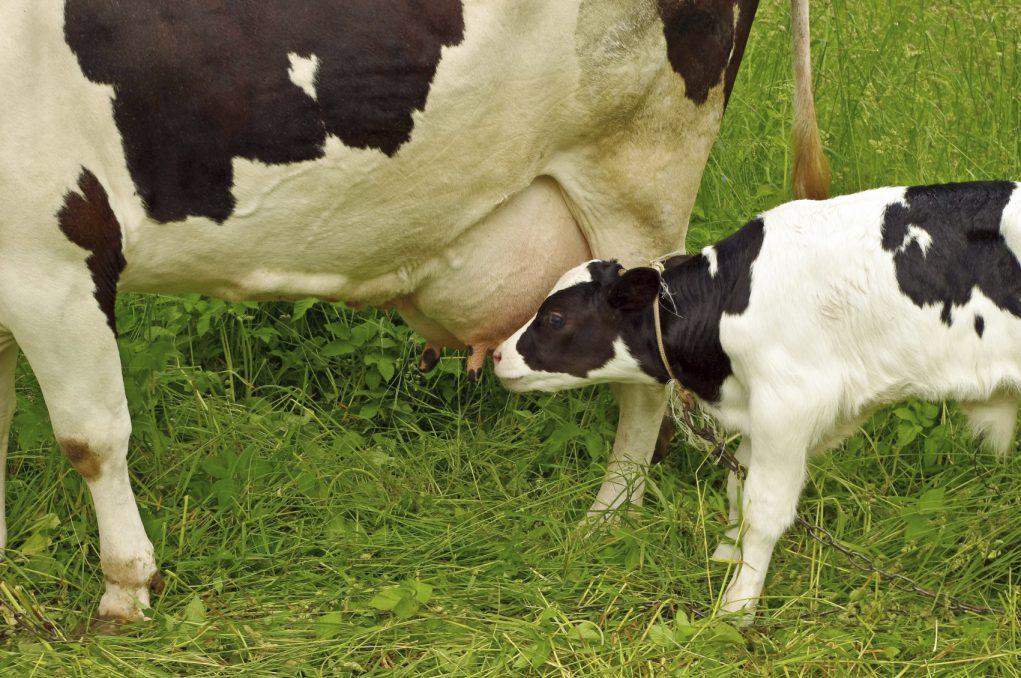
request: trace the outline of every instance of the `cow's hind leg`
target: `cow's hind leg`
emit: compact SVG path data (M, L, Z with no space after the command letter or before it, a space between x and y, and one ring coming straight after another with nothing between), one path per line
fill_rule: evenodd
M1012 447L1018 411L1018 403L1017 399L1005 396L998 396L986 402L977 402L961 403L961 408L967 418L970 428L975 436L979 438L999 457L1004 457Z
M116 339L94 296L93 285L84 267L68 270L65 265L36 280L24 280L23 290L33 290L32 304L19 304L18 317L10 325L40 384L59 446L89 487L97 515L101 564L105 579L105 590L97 614L104 619L130 620L142 617L140 607L149 605L149 587L157 572L151 543L145 533L130 484L126 457L131 427Z
M14 412L15 404L14 378L18 349L12 335L3 333L0 337L0 550L6 547L7 536L5 506L6 502L6 464L9 440L10 427Z
M641 505L644 496L645 474L650 462L665 412L667 401L667 392L665 387L637 385L614 385L614 393L617 397L620 409L620 414L616 437L604 480L594 503L588 512L587 521L602 520L612 517L614 511L625 504Z

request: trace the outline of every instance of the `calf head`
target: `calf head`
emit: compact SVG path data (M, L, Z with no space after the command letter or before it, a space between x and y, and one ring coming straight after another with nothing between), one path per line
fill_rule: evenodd
M660 276L653 268L637 268L625 271L617 262L594 260L568 271L559 281L533 318L500 346L494 354L496 374L507 388L513 391L555 391L603 382L642 383L652 384L664 382L655 342L655 330L652 318L652 305L660 290Z

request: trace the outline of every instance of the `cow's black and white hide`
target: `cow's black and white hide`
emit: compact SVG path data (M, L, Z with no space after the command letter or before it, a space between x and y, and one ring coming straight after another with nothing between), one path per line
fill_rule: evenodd
M907 397L959 400L974 430L1000 455L1011 447L1021 382L1021 189L1007 181L897 188L883 188L820 202L794 201L764 213L731 236L695 255L668 259L662 276L653 268L624 269L613 261L591 261L567 273L531 320L497 350L497 374L511 390L555 390L597 382L664 384L670 380L657 346L653 304L659 304L663 339L671 370L683 386L695 392L725 427L743 435L737 456L749 469L740 502L735 478L728 483L732 522L743 516L738 549L722 544L716 556L742 562L726 593L722 609L751 613L760 594L775 542L793 520L809 454L839 442L875 408Z

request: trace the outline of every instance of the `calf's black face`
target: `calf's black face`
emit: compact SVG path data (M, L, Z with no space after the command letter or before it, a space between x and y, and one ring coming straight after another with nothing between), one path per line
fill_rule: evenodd
M626 271L616 262L596 260L582 265L564 275L544 302L534 318L500 346L494 354L497 375L508 389L516 391L544 390L553 391L601 382L656 383L656 379L643 371L635 354L644 330L651 331L651 308L660 288L659 274L651 268L639 268Z

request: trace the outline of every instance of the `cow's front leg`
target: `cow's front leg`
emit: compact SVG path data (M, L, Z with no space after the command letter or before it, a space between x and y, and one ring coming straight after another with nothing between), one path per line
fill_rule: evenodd
M106 588L98 609L99 617L117 620L139 619L150 601L150 587L159 584L152 546L145 533L130 483L126 456L131 428L116 339L93 295L93 285L82 265L82 271L51 270L49 278L38 280L23 279L22 288L36 295L15 314L11 327L39 382L59 446L89 487L97 516L101 562ZM60 283L70 284L72 289L59 289Z
M619 405L619 419L616 436L604 481L588 514L589 520L603 520L624 504L641 505L644 496L645 474L651 458L665 412L668 394L666 387L638 385L614 385L613 390Z
M797 504L806 473L807 441L802 427L811 418L783 418L782 422L790 422L786 431L777 430L773 421L770 430L762 432L753 429L748 474L743 487L742 527L740 541L741 560L736 575L724 594L721 611L731 613L745 613L742 623L750 623L763 588L775 543L792 523L796 515Z

